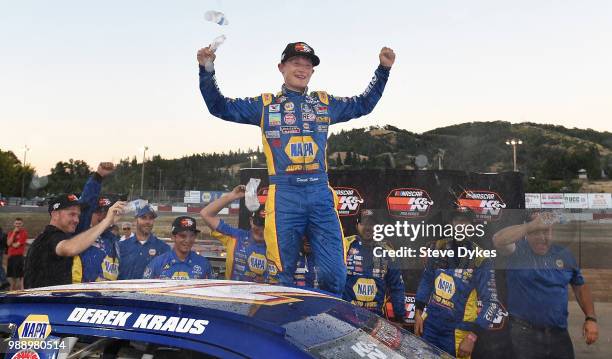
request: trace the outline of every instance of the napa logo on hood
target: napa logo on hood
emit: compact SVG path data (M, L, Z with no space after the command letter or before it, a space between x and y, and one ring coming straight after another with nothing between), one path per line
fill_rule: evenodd
M48 315L30 314L18 328L18 335L20 340L44 340L50 335L51 331L51 326L49 320Z

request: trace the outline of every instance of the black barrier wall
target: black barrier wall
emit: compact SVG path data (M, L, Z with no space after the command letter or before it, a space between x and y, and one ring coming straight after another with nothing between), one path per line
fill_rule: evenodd
M484 235L475 238L482 248L492 248L491 237L497 230L506 226L523 222L523 217L517 209L525 209L522 174L515 172L488 174L453 171L367 170L345 171L329 171L329 181L338 196L338 210L345 237L356 233L356 220L360 210L372 209L382 214L385 224L448 224L448 216L457 204L471 208L475 216L475 223L483 225ZM407 292L415 292L422 269L422 261L415 258L405 259L401 260ZM240 178L241 184L247 184L250 178L257 178L261 180L258 190L260 203L264 203L267 196L268 178L266 169L242 169ZM431 241L443 237L430 234L415 239L393 236L384 239L395 248L413 248L417 249ZM240 206L239 224L241 228L248 228L248 217L250 213L242 200Z

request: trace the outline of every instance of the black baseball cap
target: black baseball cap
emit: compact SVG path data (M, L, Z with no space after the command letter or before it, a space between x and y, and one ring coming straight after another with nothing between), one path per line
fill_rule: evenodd
M195 233L200 233L196 226L196 221L194 218L187 216L179 216L173 221L172 226L172 234L175 235L181 232L187 231L191 231Z
M75 194L71 194L65 193L66 194L61 194L55 197L49 201L48 208L48 212L50 213L56 210L59 210L75 206L81 207L82 209L88 207L84 203L80 202L79 198Z
M361 210L358 218L357 219L357 223L364 224L370 224L374 225L375 224L379 224L383 223L383 219L380 213L377 211L373 209L364 209L362 210Z
M251 216L253 220L253 224L260 227L265 225L265 215L266 217L265 209L265 205L260 205L260 206L256 211L252 212Z
M110 196L106 195L102 195L98 197L97 204L96 212L104 212L108 211L113 204L117 201L116 199Z
M319 66L320 60L315 54L314 49L307 44L303 42L297 42L293 43L289 43L284 50L281 57L281 63L283 63L292 57L297 56L303 56L309 58L312 62L313 66Z
M454 209L452 211L450 215L450 219L451 221L457 218L464 218L471 222L475 220L475 214L472 209L466 206L456 205Z

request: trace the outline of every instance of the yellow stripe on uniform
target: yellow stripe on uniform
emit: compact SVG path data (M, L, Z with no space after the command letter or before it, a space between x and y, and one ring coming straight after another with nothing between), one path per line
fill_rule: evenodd
M472 322L476 320L478 314L477 299L477 293L475 289L472 289L472 290L469 295L465 305L463 320L465 322Z
M72 271L72 283L82 283L83 277L83 269L82 262L80 256L74 256L73 258Z
M270 175L276 175L275 171L274 160L271 149L266 137L265 136L265 132L262 126L262 139L264 154L266 158L266 162L269 176Z
M468 332L463 330L457 329L455 329L454 338L455 336L455 353L450 353L455 355L457 359L469 359L472 357L470 356L460 356L458 355L459 351L459 346L462 340L467 336Z
M263 105L262 108L262 112L260 122L260 128L262 135L262 140L263 148L269 175L275 175L275 170L274 161L271 149L266 137L265 136L264 122L265 120L265 107L272 103L273 95L268 93L263 93L261 96Z
M340 229L341 239L343 247L343 259L345 266L346 264L347 256L347 252L348 248L347 243L344 239L342 224L340 220L339 215L337 208L338 208L339 200L337 195L334 189L328 184L328 188L329 188L333 196L334 202L334 209L338 222Z
M269 185L267 199L265 205L265 211L266 215L265 219L264 236L266 244L266 258L274 263L279 271L283 271L283 269L281 261L277 235L276 231L275 212L275 199L276 185L274 184Z
M225 248L226 252L225 271L225 277L227 280L231 280L232 272L233 272L234 256L237 241L234 237L225 235L217 231L212 231L211 236L221 242Z

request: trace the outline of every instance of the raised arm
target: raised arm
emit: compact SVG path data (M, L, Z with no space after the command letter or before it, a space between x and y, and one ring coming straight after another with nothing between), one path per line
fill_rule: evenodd
M504 228L496 233L494 235L492 240L494 245L502 254L507 255L512 254L515 250L515 243L523 238L529 233L542 230L550 230L551 225L546 223L551 221L552 213L540 213L536 215L534 219L529 222L523 224L515 225Z
M347 98L330 96L329 101L329 108L331 116L331 124L343 122L369 114L374 108L381 97L388 79L390 70L395 60L395 55L392 49L383 46L379 55L380 64L376 70L372 79L364 92L360 95Z
M110 162L103 162L98 165L97 170L90 176L85 185L81 194L80 201L87 205L81 212L79 219L79 223L76 228L75 233L78 234L85 231L90 228L91 224L92 215L97 208L97 200L100 194L103 179L114 171L114 164Z
M218 87L215 75L214 67L208 72L205 67L205 63L210 60L214 62L216 55L209 47L200 49L197 54L197 58L199 65L199 84L201 93L208 108L210 113L214 116L227 121L246 124L259 125L261 120L263 106L261 96L251 98L237 99L227 98L223 96Z
M205 223L209 226L211 230L215 231L219 225L221 219L217 216L220 211L234 201L244 197L245 196L246 186L242 185L238 185L229 193L224 195L212 202L202 209L200 213Z
M116 202L109 210L105 218L101 222L87 230L67 240L63 240L57 244L55 250L57 255L63 257L68 257L77 256L91 246L95 241L107 228L113 224L120 218L126 202Z

